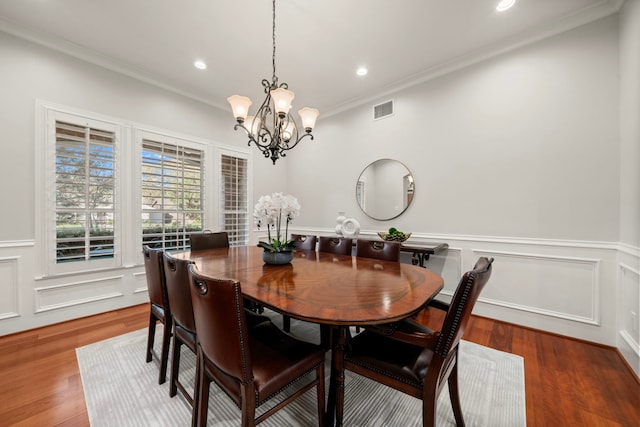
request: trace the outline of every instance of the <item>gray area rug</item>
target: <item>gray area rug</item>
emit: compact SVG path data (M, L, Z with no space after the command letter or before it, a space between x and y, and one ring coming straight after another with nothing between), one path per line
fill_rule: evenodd
M92 426L189 426L191 418L190 405L179 395L169 398L169 381L158 386L158 362L145 363L146 329L136 331L76 349L89 418ZM459 368L462 408L467 426L493 426L515 427L526 426L523 361L521 357L464 341L461 343ZM344 425L355 427L405 427L422 425L421 401L376 383L351 372L346 372ZM260 425L277 427L290 426L317 426L315 390L311 390ZM240 426L240 411L222 391L212 384L209 406L208 426ZM456 426L446 388L439 396L437 426ZM195 369L195 355L188 350L181 352L180 378L183 384L193 384ZM319 326L292 320L292 335L319 343ZM159 352L162 326L158 325L155 349ZM281 325L281 317L271 312L275 323ZM258 408L258 413L263 413L264 406ZM329 370L327 362L327 391Z

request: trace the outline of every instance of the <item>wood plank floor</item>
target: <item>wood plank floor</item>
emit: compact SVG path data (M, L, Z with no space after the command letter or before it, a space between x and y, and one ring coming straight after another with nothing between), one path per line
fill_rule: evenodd
M466 340L524 357L527 419L527 426L614 426L637 427L640 423L640 385L614 349L586 343L485 318L473 317L465 335ZM146 327L148 320L148 304L137 306L7 336L0 338L0 426L88 426L88 420L74 348ZM422 322L433 324L439 320L433 312L422 315Z

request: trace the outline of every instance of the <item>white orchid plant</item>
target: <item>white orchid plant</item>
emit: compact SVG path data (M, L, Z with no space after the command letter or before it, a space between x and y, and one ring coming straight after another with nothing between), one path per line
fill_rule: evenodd
M270 252L290 252L295 250L295 246L292 240L288 240L288 224L299 214L300 206L297 199L291 195L285 195L279 191L270 195L265 195L260 197L254 208L254 217L258 229L266 225L268 233L268 242L260 241L257 246L261 247ZM285 227L284 235L281 233L283 222ZM272 231L276 237L272 239Z

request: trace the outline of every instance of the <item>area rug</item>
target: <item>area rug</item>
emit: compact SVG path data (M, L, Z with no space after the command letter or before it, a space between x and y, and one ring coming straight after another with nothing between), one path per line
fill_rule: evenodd
M169 398L169 381L158 386L158 362L145 363L146 329L136 331L76 349L77 357L91 426L162 426L173 427L190 425L191 418L190 405L179 395ZM521 357L463 341L460 350L459 373L462 408L467 426L512 427L526 426L523 361ZM406 427L422 425L422 408L421 401L376 383L351 372L346 372L344 425L356 427ZM303 427L317 425L315 390L311 390L260 425L275 427ZM209 406L208 426L240 426L240 410L216 385L212 383ZM446 388L440 396L438 403L437 426L456 426ZM196 357L187 349L181 353L180 379L185 384L193 384ZM292 334L310 341L319 342L318 326L293 320ZM157 327L156 350L160 348L162 326ZM280 316L274 316L274 322L280 322ZM329 371L327 367L327 390Z

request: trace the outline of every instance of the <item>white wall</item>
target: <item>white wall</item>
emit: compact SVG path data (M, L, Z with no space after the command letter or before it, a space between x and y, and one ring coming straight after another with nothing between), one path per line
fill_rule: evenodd
M475 313L612 345L616 334L616 259L620 230L619 69L617 16L613 16L578 28L394 94L378 102L394 98L395 115L381 120L372 120L373 103L319 121L313 143L295 153L295 162L289 163L290 192L298 196L303 210L295 226L330 235L338 210L358 218L367 237L392 226L413 234L412 241L445 241L451 246L447 255L429 261L429 267L444 274L447 294L454 288L460 275L482 254L496 258L493 277ZM371 220L360 211L355 198L355 184L361 171L369 162L381 158L393 158L405 163L415 176L414 202L401 217L388 222Z
M3 88L0 100L0 124L3 154L0 158L0 193L3 199L0 214L0 328L0 335L7 333L147 301L145 276L141 265L103 273L35 280L39 255L35 248L35 146L36 99L142 124L149 127L228 145L246 147L246 141L239 132L233 131L234 121L229 111L223 111L92 64L0 32L0 79ZM258 194L286 189L285 169L272 166L270 161L255 154L253 193Z
M412 241L446 241L450 246L448 253L429 260L429 267L443 274L446 281L445 296L452 292L461 274L481 255L496 257L494 275L476 312L487 316L620 347L629 361L637 360L637 329L623 312L638 311L639 182L638 127L639 23L638 0L627 0L618 26L617 15L592 23L394 94L395 108L395 116L373 122L371 104L319 120L314 141L306 140L275 167L255 152L253 197L282 190L297 195L303 209L294 224L297 230L332 234L338 211L345 211L361 222L364 236L374 238L375 232L393 227L413 233ZM36 99L79 108L221 143L244 146L247 142L234 130L228 113L0 32L0 78L3 83L0 118L5 156L0 157L0 190L4 207L0 214L0 332L7 333L145 301L146 289L141 266L111 273L35 281L34 119ZM360 211L355 198L356 181L364 166L380 158L400 159L414 174L416 185L413 204L401 217L389 222L370 220ZM79 288L75 302L59 289ZM88 302L83 300L85 290L94 290Z
M620 240L624 250L620 252L619 263L618 309L619 321L618 348L640 376L640 253L638 249L640 245L640 67L640 0L627 0L620 13L620 152L621 156L620 169L621 208L620 213Z

